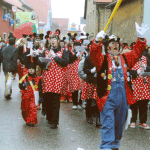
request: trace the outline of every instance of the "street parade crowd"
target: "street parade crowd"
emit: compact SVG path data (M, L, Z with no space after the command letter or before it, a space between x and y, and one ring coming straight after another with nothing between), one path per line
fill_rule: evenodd
M52 129L56 129L59 124L59 117L60 103L73 103L72 108L75 112L78 109L85 109L86 115L87 123L93 124L93 117L96 117L96 127L101 126L101 139L100 149L111 150L118 150L121 137L123 132L123 128L131 110L132 114L131 121L127 122L131 128L135 128L137 125L144 129L150 129L150 127L146 124L147 120L147 112L150 95L149 89L150 85L150 46L146 45L145 33L149 29L144 24L141 28L136 22L137 40L130 44L130 47L127 43L123 43L121 38L114 35L108 36L103 30L98 33L93 41L88 39L89 34L83 35L82 33L79 38L76 33L72 35L68 33L68 36L60 40L60 31L58 28L53 34L51 31L47 31L47 35L39 34L28 35L23 34L21 39L16 39L11 32L7 41L4 41L2 37L0 37L0 61L5 77L5 88L4 97L7 99L11 99L12 92L12 84L17 72L19 76L19 86L21 94L21 110L22 116L27 126L33 126L38 123L37 111L41 109L41 115L45 116ZM138 109L139 111L139 124L137 123L137 119Z

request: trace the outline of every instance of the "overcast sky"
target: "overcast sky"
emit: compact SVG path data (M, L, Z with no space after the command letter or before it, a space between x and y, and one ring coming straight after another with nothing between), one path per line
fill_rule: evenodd
M55 18L68 18L70 19L70 23L76 22L74 23L79 24L80 24L80 17L83 17L84 15L84 10L85 0L51 0L52 10L52 17Z

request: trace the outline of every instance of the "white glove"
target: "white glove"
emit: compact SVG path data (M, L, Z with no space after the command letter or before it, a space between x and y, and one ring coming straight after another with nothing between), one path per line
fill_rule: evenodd
M144 38L145 37L145 33L146 33L148 29L149 31L149 29L148 25L144 25L143 22L141 28L137 23L136 21L135 23L137 34L137 36L140 38Z
M141 75L141 70L139 68L137 71L138 76L140 73Z
M102 30L96 35L96 39L94 40L99 41L100 38L104 39L106 35L106 33L104 33L104 30Z
M31 56L33 57L37 57L35 56L39 55L38 51L33 51L32 49L31 54Z
M56 55L52 49L50 52L50 53L53 58L57 57L56 56Z
M95 79L97 77L97 73L95 73L94 75Z
M91 69L91 73L96 73L96 67L95 67Z
M80 52L79 51L76 55L76 57L79 57L80 56Z

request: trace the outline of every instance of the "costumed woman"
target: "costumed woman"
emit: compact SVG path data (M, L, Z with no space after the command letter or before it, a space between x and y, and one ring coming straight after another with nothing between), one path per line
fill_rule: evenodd
M59 43L60 39L59 36L60 32L61 31L57 29L55 33L53 34L51 31L49 39L50 37L51 46L50 51L48 50L44 50L40 57L49 58L50 58L51 62L47 63L43 62L39 63L39 64L41 68L46 68L43 70L42 79L42 88L44 95L44 102L46 118L47 119L49 124L51 124L51 128L53 129L57 128L57 126L59 123L59 116L60 102L60 98L62 90L63 81L64 73L64 68L68 65L69 61L69 57L67 52L63 48L62 50ZM42 106L43 108L43 103Z
M71 72L70 68L71 64L70 63L73 63L75 61L74 58L69 58L69 64L67 65L66 69L65 73L66 72L64 80L64 84L62 88L62 94L60 100L62 102L67 102L65 101L72 102L72 91L70 91L70 84L69 86L70 80L69 82L70 78L70 72ZM68 51L70 57L70 55L71 55L69 51L71 51L71 49L73 49L74 42L76 39L74 38L78 35L75 33L72 37L70 33L68 33L68 39L67 37L68 43L67 45L65 42L65 50ZM76 57L75 58L76 60Z
M139 127L146 129L150 129L150 127L146 124L147 118L147 107L150 97L149 87L150 85L150 80L149 76L142 76L142 73L146 72L150 72L150 66L147 66L147 60L145 56L142 56L132 69L130 71L131 76L132 74L132 79L133 95L136 102L135 104L130 105L130 109L132 110L132 115L130 127L133 128L137 127L136 126L136 124L138 112L139 109L139 118L140 122L139 123Z
M72 92L72 97L73 105L72 109L74 110L78 109L82 109L80 105L79 106L78 97L78 93L80 89L81 91L81 85L82 87L80 76L79 78L78 72L78 68L80 60L81 52L76 52L76 46L81 46L81 43L77 42L75 42L75 43L71 45L70 43L70 46L68 51L69 55L69 65L67 66L68 68L68 80L69 90L71 94ZM71 43L73 43L72 41L74 41L76 36L78 35L76 34L74 34L73 38L70 33L70 36L68 33L68 35L70 39Z

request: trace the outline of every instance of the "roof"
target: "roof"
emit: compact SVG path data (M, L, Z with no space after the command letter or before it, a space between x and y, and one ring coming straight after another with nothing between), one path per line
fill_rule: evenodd
M52 18L52 21L56 23L59 27L59 28L61 31L61 32L65 34L66 33L68 32L64 29L68 29L69 22L69 18Z
M84 19L86 19L87 7L87 0L85 0L84 13Z
M31 6L34 10L34 12L38 15L39 21L47 23L48 14L49 10L50 0L25 0L27 4Z
M113 2L113 0L92 0L96 3L108 3Z
M29 8L32 12L33 8L27 4L25 0L20 0L23 4L24 5L27 7L28 7L28 10Z
M46 23L41 21L39 21L39 25L46 25Z
M107 3L111 3L117 0L93 0L94 5L95 4L99 4L99 3L107 5ZM88 0L85 0L84 13L84 19L86 19L87 10Z
M69 31L79 31L75 28L70 28Z
M3 0L3 2L8 3L13 6L17 6L15 7L22 9L22 3L18 0Z
M70 25L76 25L74 22Z

